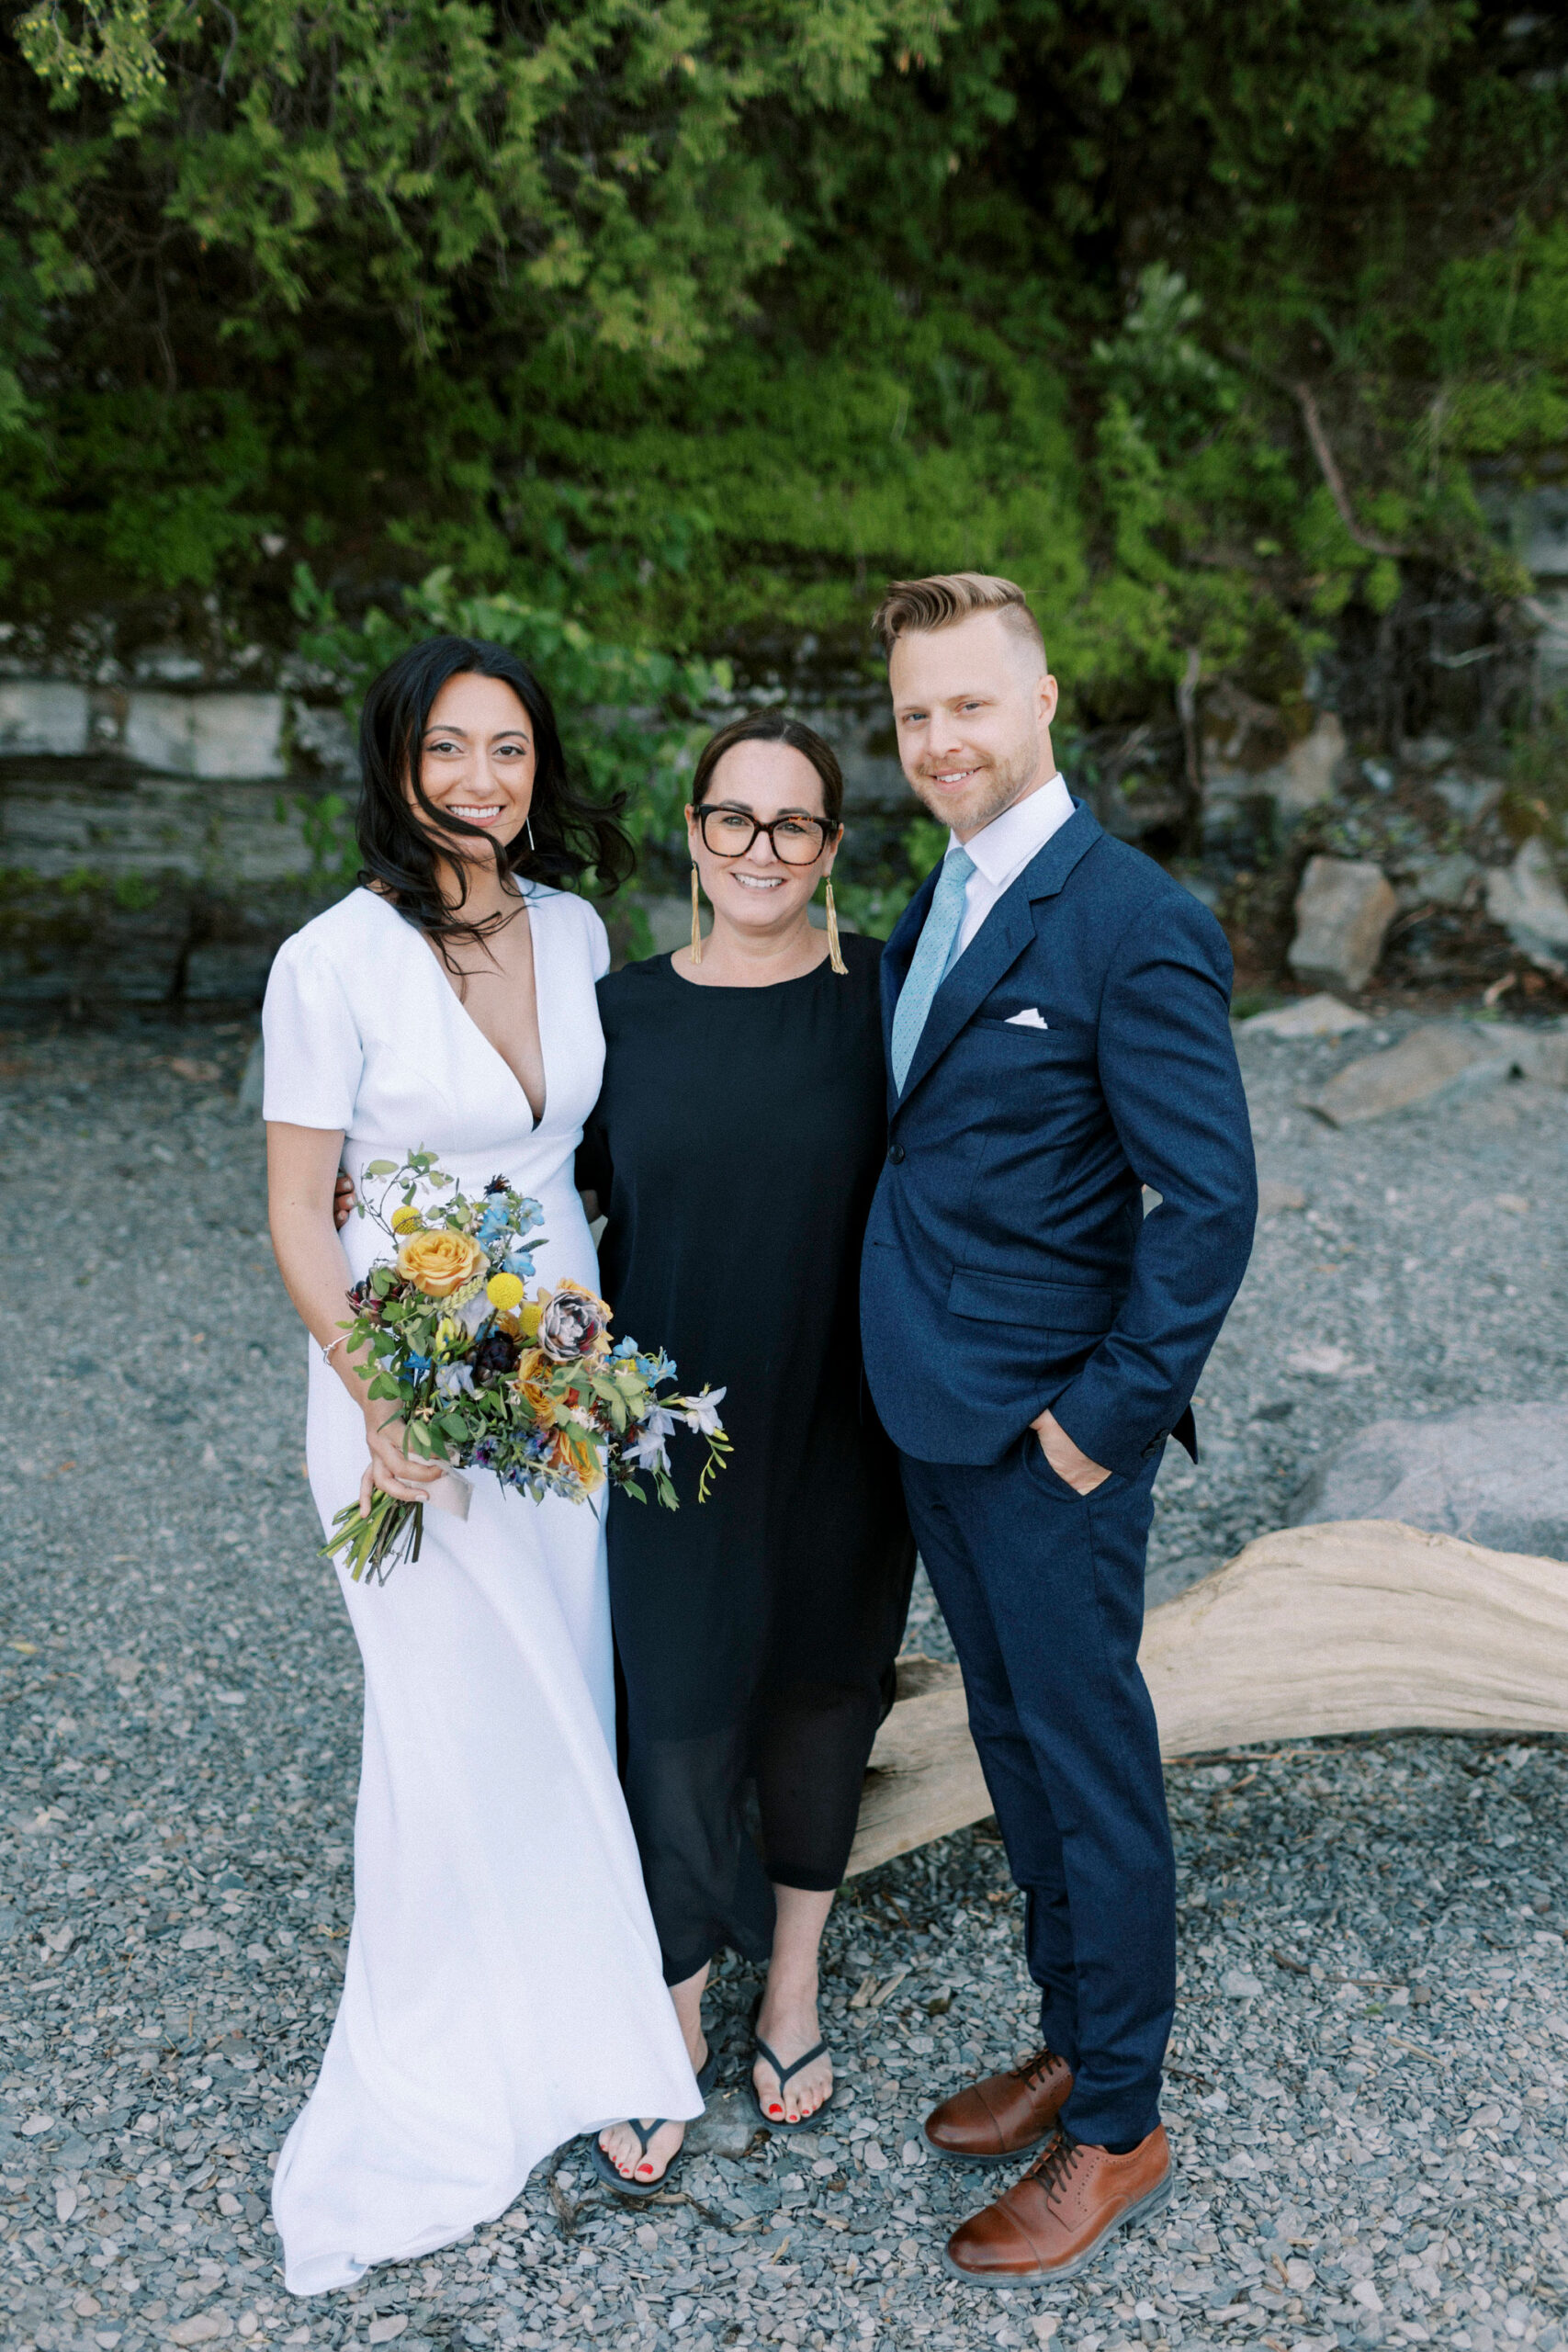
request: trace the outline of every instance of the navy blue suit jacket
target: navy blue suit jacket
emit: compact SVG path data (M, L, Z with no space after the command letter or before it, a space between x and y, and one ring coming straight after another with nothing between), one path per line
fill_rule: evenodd
M1146 856L1106 833L1082 803L1000 899L936 993L900 1097L889 1079L890 1146L872 1208L862 1267L863 1361L878 1413L897 1446L919 1460L976 1464L997 1462L1046 1406L1091 1460L1130 1477L1173 1431L1194 1451L1190 1399L1247 1264L1258 1203L1249 1118L1228 1022L1232 956L1214 916ZM882 968L885 1039L934 890L934 874L915 897L888 942ZM1008 1016L1032 1007L1049 1026L1011 1024ZM1142 1214L1143 1184L1163 1195L1151 1216Z

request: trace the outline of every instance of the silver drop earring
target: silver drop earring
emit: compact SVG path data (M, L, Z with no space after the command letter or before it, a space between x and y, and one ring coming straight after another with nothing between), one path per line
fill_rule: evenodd
M530 853L536 854L536 851L532 830L530 814L525 820L525 829Z

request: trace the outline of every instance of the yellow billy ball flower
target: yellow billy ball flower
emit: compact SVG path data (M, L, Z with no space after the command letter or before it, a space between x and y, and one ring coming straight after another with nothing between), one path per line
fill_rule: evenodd
M516 1308L523 1303L525 1286L518 1276L505 1272L491 1275L486 1285L486 1295L491 1306L499 1311L505 1311Z
M393 1212L390 1221L392 1230L398 1234L419 1228L422 1222L420 1212L411 1205L404 1204Z

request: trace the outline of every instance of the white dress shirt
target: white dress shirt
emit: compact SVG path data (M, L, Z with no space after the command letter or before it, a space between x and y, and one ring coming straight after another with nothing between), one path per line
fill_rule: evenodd
M947 967L950 971L979 930L994 906L1050 839L1074 814L1074 804L1066 784L1058 772L1038 788L1011 805L962 845L976 869L967 879L964 915ZM949 847L961 846L953 834Z

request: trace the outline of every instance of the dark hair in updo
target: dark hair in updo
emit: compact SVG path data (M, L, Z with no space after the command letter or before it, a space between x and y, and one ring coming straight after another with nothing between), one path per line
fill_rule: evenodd
M611 893L628 877L637 862L631 842L618 820L626 796L600 802L589 798L571 782L552 705L542 684L515 653L495 643L446 635L421 641L394 659L371 684L365 699L358 735L362 781L355 831L363 864L357 881L375 888L444 950L459 939L482 944L502 918L463 919L468 882L460 858L451 859L461 894L456 910L443 899L438 875L441 834L485 842L502 876L558 886L574 883L592 867L600 892ZM421 746L434 704L447 681L463 673L503 681L514 692L530 719L536 759L528 825L507 844L495 842L479 828L435 809L420 782Z
M751 712L728 724L709 739L696 762L690 796L691 806L700 808L711 785L715 770L727 752L739 743L752 741L782 743L800 752L815 769L821 782L824 815L835 830L841 822L844 794L843 779L837 756L826 740L808 726L778 709Z

